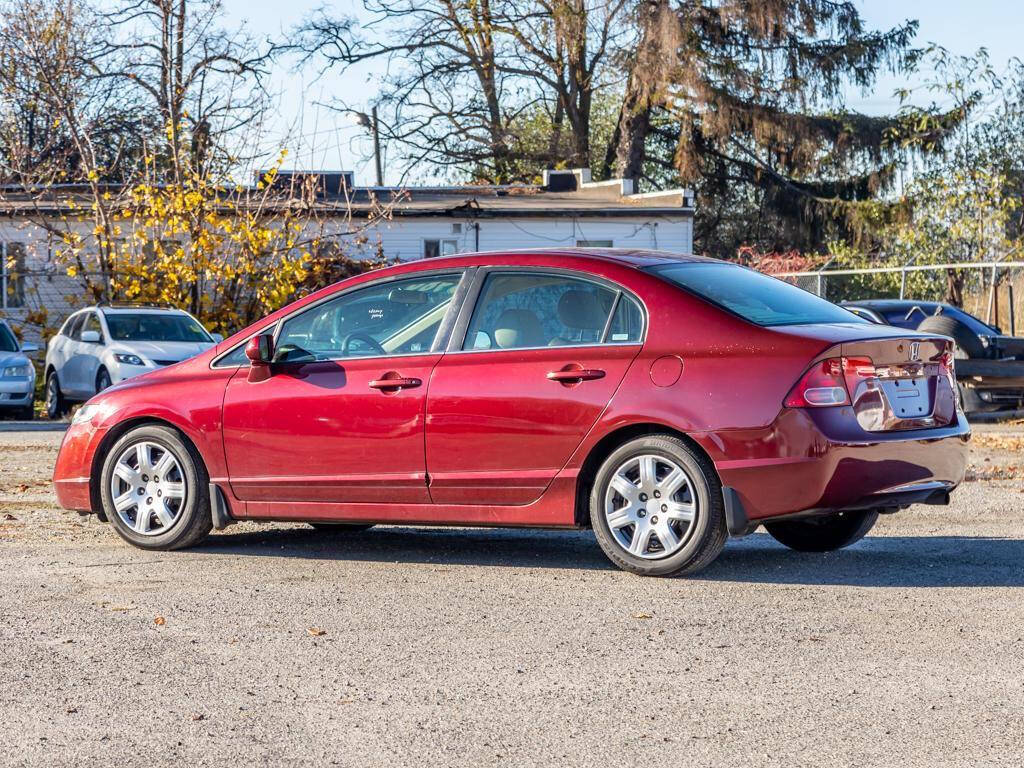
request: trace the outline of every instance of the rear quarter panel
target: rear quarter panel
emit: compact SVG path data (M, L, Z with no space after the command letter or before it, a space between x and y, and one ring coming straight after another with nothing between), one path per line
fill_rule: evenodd
M646 341L600 419L567 465L567 470L579 469L595 445L603 438L617 430L636 424L662 425L686 433L703 446L714 462L724 458L724 443L713 436L717 432L767 427L779 416L785 396L815 357L831 346L828 341L755 326L645 273L638 273L630 286L644 300L649 312L649 327ZM668 374L677 368L677 377Z

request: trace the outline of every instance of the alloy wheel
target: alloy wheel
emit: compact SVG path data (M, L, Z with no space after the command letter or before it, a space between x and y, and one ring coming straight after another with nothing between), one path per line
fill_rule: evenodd
M609 482L605 497L605 518L616 543L629 554L646 559L658 559L667 557L678 551L686 542L699 512L691 478L683 467L665 456L649 454L628 458L616 470Z
M54 419L58 418L63 415L66 405L63 400L56 373L54 372L49 375L46 382L45 397L45 404L46 412L48 417Z
M184 474L178 460L167 448L156 443L147 441L133 444L124 449L117 459L110 480L110 492L114 508L121 521L136 534L150 536L166 533L175 524L184 508L188 489Z

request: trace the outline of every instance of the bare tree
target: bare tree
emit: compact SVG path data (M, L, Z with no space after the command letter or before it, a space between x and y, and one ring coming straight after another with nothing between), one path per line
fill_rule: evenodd
M230 33L217 25L223 9L219 0L122 0L112 9L97 11L97 20L102 25L103 45L95 52L91 62L99 77L118 83L122 87L138 91L149 100L159 121L158 130L165 133L170 172L178 182L185 163L178 152L190 151L193 168L203 174L236 160L241 148L230 140L245 126L260 119L267 104L262 83L268 51L260 51L244 31Z
M320 12L302 26L297 42L286 47L344 70L372 58L387 61L388 74L378 104L391 112L384 126L385 138L402 146L407 169L425 162L442 171L468 173L481 181L502 182L532 179L540 168L557 163L589 166L592 110L596 91L614 81L618 75L608 67L610 52L632 34L623 20L630 0L363 0L371 21L360 27L351 19ZM522 139L526 126L540 110L549 116L550 136L545 151Z

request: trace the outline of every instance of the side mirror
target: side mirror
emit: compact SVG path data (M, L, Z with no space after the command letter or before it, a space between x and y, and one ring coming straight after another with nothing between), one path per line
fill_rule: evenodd
M262 334L250 338L246 345L245 353L251 364L249 369L247 378L249 382L254 384L268 380L272 375L271 361L273 354L273 336L269 334Z
M31 353L38 352L40 348L36 343L26 342L21 345L20 351L24 353Z
M273 337L269 334L262 334L250 338L246 346L245 353L252 365L268 365L271 363L273 350Z
M101 337L99 332L90 330L81 331L80 340L85 343L101 343Z
M211 335L215 342L219 343L223 341L225 339L224 338L223 334L217 333L216 333L211 334Z

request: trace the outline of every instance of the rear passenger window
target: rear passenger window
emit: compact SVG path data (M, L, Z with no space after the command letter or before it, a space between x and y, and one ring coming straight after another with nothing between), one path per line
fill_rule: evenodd
M618 292L600 284L564 275L531 273L496 273L488 276L469 325L463 346L467 350L536 348L543 347L601 344ZM619 335L629 335L632 327L640 327L624 308ZM639 329L632 334L638 341Z
M616 307L611 323L606 341L610 343L640 343L643 327L643 316L639 306L635 300L623 294Z

